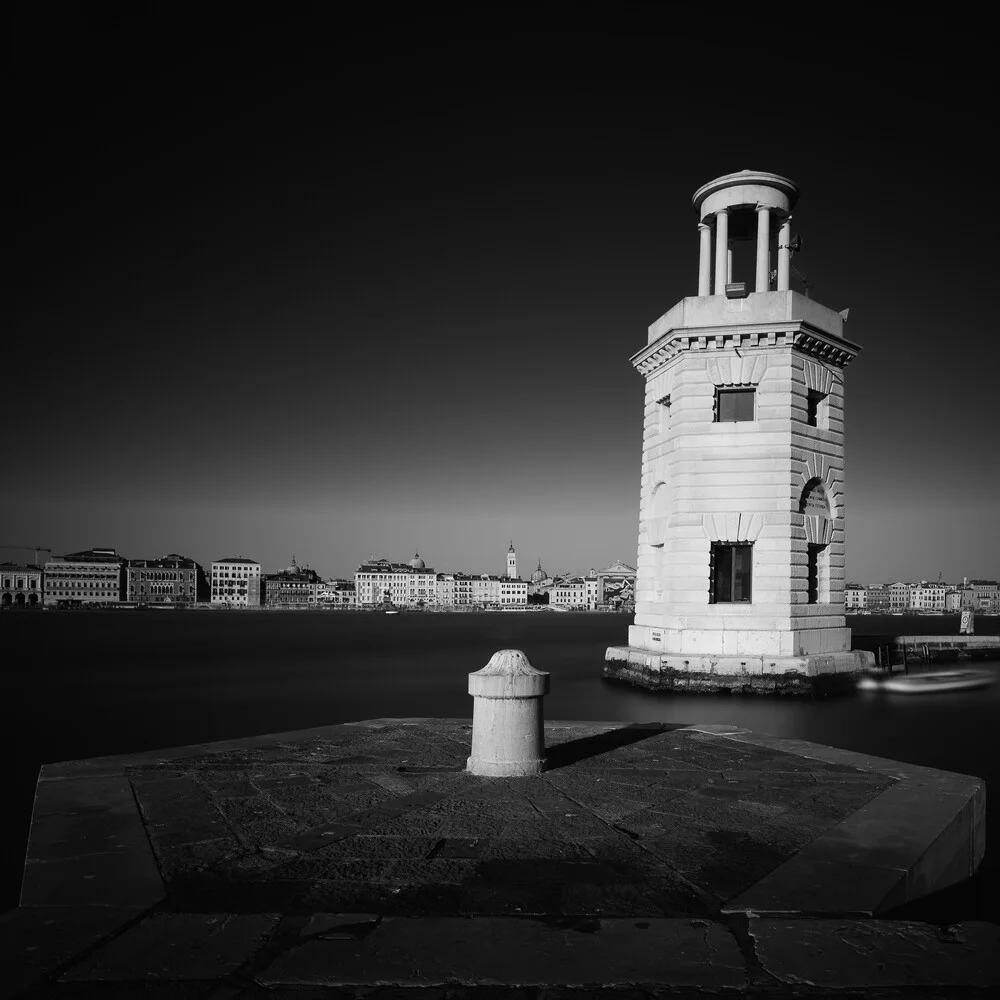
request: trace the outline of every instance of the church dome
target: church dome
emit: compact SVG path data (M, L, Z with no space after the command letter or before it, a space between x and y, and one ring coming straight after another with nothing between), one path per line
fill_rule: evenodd
M419 553L416 551L414 557L409 561L408 565L414 569L421 570L425 568L425 562L419 557Z
M536 584L547 578L547 574L543 569L539 558L537 569L531 575L530 580L532 584Z

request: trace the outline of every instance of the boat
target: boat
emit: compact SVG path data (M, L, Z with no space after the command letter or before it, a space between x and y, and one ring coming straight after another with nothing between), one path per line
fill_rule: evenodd
M948 671L932 671L883 677L873 676L862 677L857 684L859 690L877 690L899 693L917 694L922 693L938 693L954 691L976 689L990 686L995 680L995 672L981 670L964 669Z
M395 609L385 610L385 614L390 615L394 615L399 613L399 611Z

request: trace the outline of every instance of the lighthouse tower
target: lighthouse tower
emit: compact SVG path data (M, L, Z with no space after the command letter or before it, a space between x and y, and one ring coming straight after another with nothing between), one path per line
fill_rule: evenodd
M648 344L630 359L646 383L635 615L627 646L608 649L605 675L657 689L790 691L821 690L871 665L871 654L851 650L844 605L845 565L844 370L861 349L844 338L844 313L837 312L790 288L792 211L800 194L794 182L775 174L746 170L714 179L694 192L700 241L698 295L682 299L649 328ZM755 243L753 275L733 274L733 244L745 240Z

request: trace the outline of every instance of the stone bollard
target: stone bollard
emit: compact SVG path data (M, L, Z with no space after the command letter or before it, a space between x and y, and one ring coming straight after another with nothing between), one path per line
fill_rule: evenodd
M500 650L494 654L487 665L480 670L469 674L469 693L474 699L472 750L467 766L468 772L482 776L525 776L539 773L544 769L545 761L542 698L549 690L549 673L536 670L521 650Z

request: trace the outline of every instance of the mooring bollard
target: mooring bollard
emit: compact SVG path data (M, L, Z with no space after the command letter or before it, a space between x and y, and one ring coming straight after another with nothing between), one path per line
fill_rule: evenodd
M472 752L466 768L470 773L483 776L522 776L538 774L545 768L545 758L542 699L549 689L549 673L536 670L522 651L510 649L497 651L484 668L469 674L469 693L474 699L472 742Z

